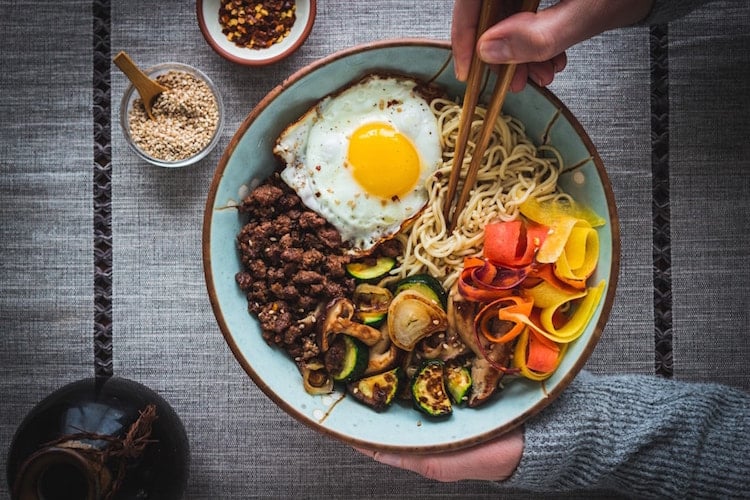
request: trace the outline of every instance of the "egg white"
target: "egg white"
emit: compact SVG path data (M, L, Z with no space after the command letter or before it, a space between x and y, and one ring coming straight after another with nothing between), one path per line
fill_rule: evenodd
M414 92L418 82L408 78L371 75L336 94L325 97L282 132L273 151L287 164L281 174L282 179L295 190L306 206L320 214L340 232L343 240L349 242L354 253L366 253L383 240L394 236L405 223L417 215L427 203L429 197L424 183L442 164L442 153L438 123L426 100ZM370 194L359 185L346 166L349 140L355 130L364 124L374 122L387 123L412 142L420 158L420 170L417 182L408 192L386 199Z

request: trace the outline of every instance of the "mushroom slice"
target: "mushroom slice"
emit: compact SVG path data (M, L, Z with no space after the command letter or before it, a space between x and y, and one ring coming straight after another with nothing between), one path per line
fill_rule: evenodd
M471 369L471 377L473 382L470 396L467 403L469 407L476 407L481 405L487 401L498 390L498 385L504 374L495 368L484 357L477 357L472 360Z
M482 351L477 343L474 327L475 318L480 308L481 304L476 302L465 300L458 292L455 286L450 291L447 304L447 318L449 327L449 331L458 336L463 343L474 352L477 357L483 357Z
M455 332L466 345L474 352L475 356L471 364L472 389L467 404L471 407L480 406L496 393L500 381L505 373L492 366L508 366L512 353L512 343L506 344L494 344L485 340L480 348L474 328L474 319L482 304L464 299L454 287L449 295L448 304L448 317L449 329Z
M381 335L380 331L372 327L357 322L353 320L355 309L353 302L343 297L340 297L333 300L328 306L326 310L325 317L320 330L318 340L321 351L325 352L329 349L333 337L338 334L346 334L359 340L368 346L372 346L381 340Z
M447 313L449 329L449 335L457 335L474 353L477 357L486 358L497 366L508 366L510 357L512 353L512 343L493 343L483 337L478 338L475 331L475 318L483 306L482 303L462 299L461 295L452 291L449 296Z
M471 373L473 384L471 394L468 401L468 406L473 407L479 406L488 400L498 389L499 383L506 373L494 366L508 366L512 355L512 344L492 344L486 347L486 358L482 356L478 356L472 360Z
M471 351L462 340L455 329L449 327L446 332L439 332L428 337L419 342L415 349L423 359L439 359L446 362L453 360L466 354Z
M400 358L401 350L392 342L388 333L387 325L383 325L380 330L381 334L381 340L370 348L369 353L368 365L365 371L364 375L370 375L386 371L391 369L398 365Z

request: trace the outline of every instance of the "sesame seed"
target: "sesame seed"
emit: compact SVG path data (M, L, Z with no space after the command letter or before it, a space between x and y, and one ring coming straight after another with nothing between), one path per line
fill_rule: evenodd
M196 155L208 145L216 132L219 120L219 114L217 100L207 83L186 72L173 70L154 79L169 89L157 97L153 104L153 120L148 117L140 97L135 99L128 116L130 134L136 146L149 156L165 161L180 161Z

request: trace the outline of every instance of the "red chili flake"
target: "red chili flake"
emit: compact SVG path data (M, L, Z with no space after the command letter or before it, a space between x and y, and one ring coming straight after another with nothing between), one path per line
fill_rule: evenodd
M222 33L232 42L241 47L260 49L269 47L280 42L288 36L296 19L296 4L294 0L267 0L263 1L253 0L223 0L219 9L219 21L222 27Z

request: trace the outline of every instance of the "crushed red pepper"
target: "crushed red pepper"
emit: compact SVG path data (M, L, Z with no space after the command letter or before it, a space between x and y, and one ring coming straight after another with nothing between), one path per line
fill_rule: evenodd
M258 49L267 48L281 41L288 36L296 18L296 4L294 0L222 0L219 12L219 19L224 35L238 46Z

